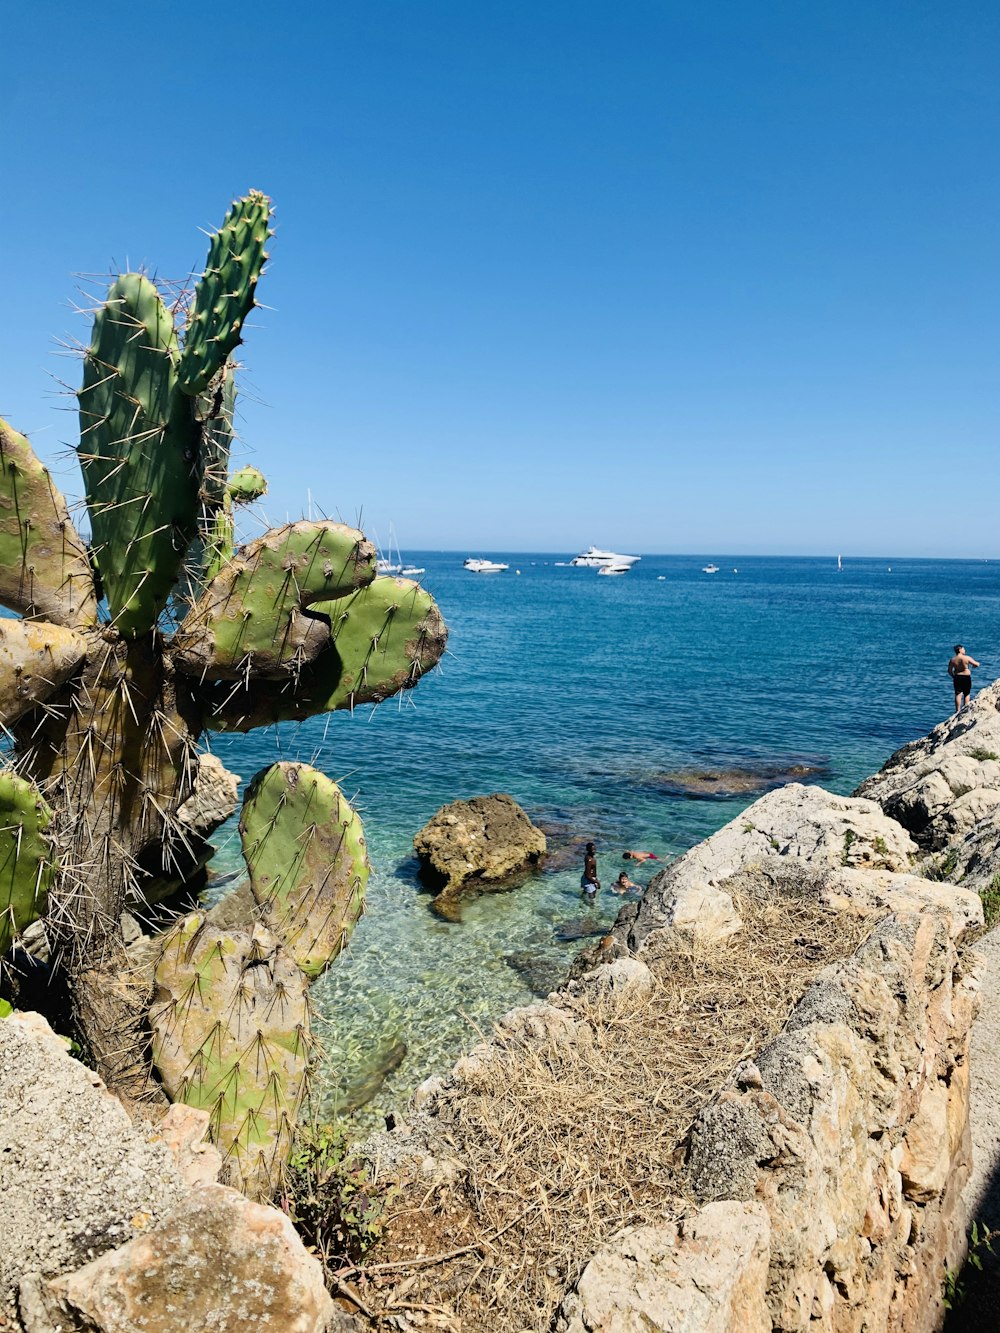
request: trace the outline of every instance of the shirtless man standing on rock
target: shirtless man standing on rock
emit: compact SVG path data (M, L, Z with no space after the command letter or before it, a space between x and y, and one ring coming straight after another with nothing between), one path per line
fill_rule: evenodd
M955 712L959 711L968 704L972 686L971 668L978 668L981 664L966 653L963 645L959 644L954 647L954 655L948 663L948 673L952 677L955 691Z

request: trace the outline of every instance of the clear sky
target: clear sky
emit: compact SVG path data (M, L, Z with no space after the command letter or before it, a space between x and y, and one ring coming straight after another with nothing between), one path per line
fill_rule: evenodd
M143 262L177 279L204 261L204 236L235 195L256 186L274 197L278 226L256 327L248 334L241 428L249 458L271 478L270 518L299 517L307 497L410 548L576 550L592 542L638 552L996 555L1000 344L1000 7L964 0L338 0L325 4L40 3L6 7L0 160L3 317L0 326L0 409L50 462L76 435L49 376L78 379L78 364L54 358L55 337L88 338L88 322L71 312L76 274ZM78 491L77 471L63 463L63 488Z

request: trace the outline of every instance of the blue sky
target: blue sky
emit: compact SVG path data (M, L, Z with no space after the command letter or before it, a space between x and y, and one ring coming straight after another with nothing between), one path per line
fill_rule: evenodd
M987 3L604 0L346 0L330 5L141 5L110 2L95 9L54 2L8 10L0 155L5 313L0 326L0 410L52 463L75 438L75 417L53 393L52 374L76 380L77 364L53 357L57 337L87 338L88 323L70 310L77 275L145 261L164 277L181 277L204 259L202 228L217 224L232 196L256 186L274 197L278 225L257 324L247 337L241 426L246 457L270 476L269 517L299 516L309 491L326 510L415 548L575 550L591 542L642 552L1000 555L996 514L999 278L1000 9ZM61 462L60 484L78 490L76 468Z

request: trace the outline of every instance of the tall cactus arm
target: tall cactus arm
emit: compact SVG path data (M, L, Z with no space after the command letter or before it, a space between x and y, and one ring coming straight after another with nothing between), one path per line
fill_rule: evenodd
M84 545L71 522L66 502L25 437L0 420L0 603L27 617L43 618L63 627L80 628L96 623L97 605L92 574Z
M155 993L150 1015L153 1038L153 1059L170 1099L208 1110L212 1136L224 1154L231 1178L250 1198L267 1199L273 1195L291 1145L294 1126L305 1087L309 1053L309 1016L306 978L274 936L258 923L248 931L226 931L210 925L199 913L183 917L166 938L155 971Z
M198 678L235 680L248 677L286 679L323 650L330 634L327 621L307 612L318 602L342 597L372 582L375 572L376 551L358 530L334 523L302 521L269 531L250 545L223 568L181 624L173 641L173 659L179 669Z
M0 724L7 727L28 711L54 694L82 665L88 653L88 642L84 636L66 628L45 622L17 620L0 620Z
M314 607L330 618L330 642L294 682L276 683L254 679L236 688L228 684L205 684L202 691L205 726L211 730L244 732L282 720L302 720L316 714L381 701L413 685L441 659L447 642L447 629L431 594L409 580L378 576L368 587L349 597Z
M264 910L267 924L282 939L301 969L308 977L317 977L342 950L361 914L370 870L361 821L334 781L305 763L279 762L255 776L245 795L239 829L254 898Z
M0 774L0 958L23 930L43 913L56 866L52 847L46 832L51 821L51 812L37 789L32 783L8 771Z
M128 638L150 630L163 610L195 528L197 515L200 429L194 415L193 400L176 390L177 336L171 316L152 281L133 273L119 276L95 319L91 344L85 355L83 385L79 394L81 440L78 446L92 528L95 556L114 625Z
M240 341L244 321L254 306L256 286L268 257L265 248L269 237L270 199L260 191L251 191L246 197L235 202L228 211L221 227L212 237L205 271L195 288L178 369L180 387L185 394L193 395L203 392L225 364L228 357Z

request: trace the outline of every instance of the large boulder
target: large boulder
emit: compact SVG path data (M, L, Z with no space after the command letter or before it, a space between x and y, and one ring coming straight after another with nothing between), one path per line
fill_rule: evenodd
M16 1318L16 1291L23 1276L36 1270L48 1277L76 1269L114 1247L129 1241L166 1214L188 1188L165 1139L155 1130L136 1130L121 1103L106 1090L96 1074L67 1053L67 1042L55 1035L40 1015L16 1013L0 1021L0 1321Z
M546 851L546 838L510 795L498 793L450 803L441 808L414 838L414 849L420 861L422 878L439 893L434 906L441 914L453 919L456 896L466 889L493 890L507 887L537 867Z
M182 1329L235 1333L270 1328L287 1333L324 1333L335 1310L324 1286L321 1265L309 1254L287 1216L272 1207L254 1203L227 1186L209 1185L189 1191L158 1224L120 1248L106 1253L75 1272L46 1282L27 1283L21 1307L27 1333L53 1333L68 1327L111 1333L176 1333Z

